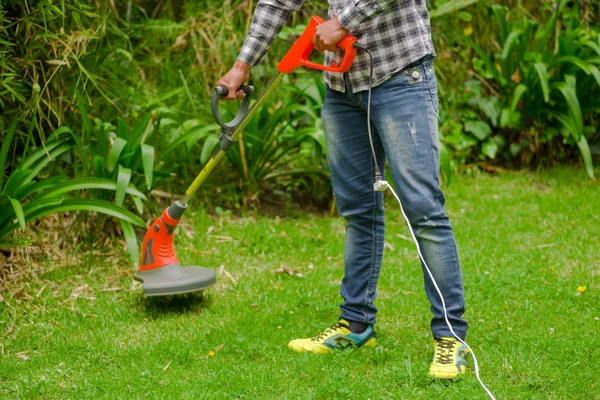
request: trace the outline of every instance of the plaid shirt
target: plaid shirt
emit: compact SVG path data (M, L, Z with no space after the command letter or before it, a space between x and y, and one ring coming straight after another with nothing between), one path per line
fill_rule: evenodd
M379 85L395 73L426 56L434 56L435 52L431 37L429 15L426 5L426 0L330 0L328 17L338 16L339 22L364 45L368 47L373 56L373 86ZM260 62L292 12L299 9L306 0L259 0L248 35L237 59L254 66ZM369 59L367 53L359 50L348 75L353 93L369 89ZM341 92L345 91L344 74L325 72L324 77L330 88ZM333 52L325 51L325 65L341 61L344 52Z

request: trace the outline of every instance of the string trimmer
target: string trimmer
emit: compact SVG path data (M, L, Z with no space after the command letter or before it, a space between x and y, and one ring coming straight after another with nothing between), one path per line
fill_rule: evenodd
M324 22L322 18L314 15L304 31L277 66L278 73L267 85L265 89L252 105L249 104L254 90L250 85L239 88L246 94L234 119L227 123L223 122L218 109L219 99L229 93L227 87L219 86L214 89L211 98L211 109L213 117L222 129L219 134L220 146L186 191L182 199L173 203L150 225L143 240L141 260L135 279L143 283L143 295L148 296L159 296L186 293L205 289L216 283L216 274L212 269L196 266L181 267L173 245L174 232L188 206L188 202L223 157L225 153L234 143L245 127L264 102L266 98L280 82L285 74L290 73L302 66L314 69L335 72L348 72L356 53L354 46L356 38L348 35L337 44L345 53L340 65L334 64L330 67L309 61L309 56L313 49L313 39L317 25Z

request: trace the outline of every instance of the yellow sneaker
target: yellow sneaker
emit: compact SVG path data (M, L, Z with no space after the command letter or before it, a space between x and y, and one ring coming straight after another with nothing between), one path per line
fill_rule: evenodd
M327 353L333 349L339 349L364 346L373 348L376 344L376 335L372 325L367 326L367 330L360 334L351 333L348 321L341 319L338 322L320 334L312 338L292 340L288 345L289 349L299 352Z
M434 354L433 361L429 370L429 375L438 379L452 379L459 375L465 373L467 370L467 366L466 357L468 353L468 348L454 337L441 337L434 340Z

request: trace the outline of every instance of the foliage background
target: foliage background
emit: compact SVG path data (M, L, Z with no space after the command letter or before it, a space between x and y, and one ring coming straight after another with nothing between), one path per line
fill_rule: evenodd
M79 199L102 202L81 205L111 215L109 203L142 216L159 211L161 198L182 192L208 159L217 142L217 130L207 108L212 87L234 61L250 23L256 1L151 1L37 0L21 2L3 0L0 10L0 124L2 191L0 210L11 218L10 246L25 233L13 233L43 212L28 211L25 206L40 196L48 201L39 203L49 213L56 209L69 210L68 204ZM600 39L598 35L599 1L530 1L430 0L433 36L438 55L436 70L440 82L442 165L447 182L452 173L505 168L544 168L558 163L584 165L590 178L594 175L593 163L600 153L599 119L600 99ZM329 186L319 112L324 89L319 73L300 71L286 78L247 129L244 139L228 154L228 162L214 173L196 199L217 213L223 208L293 210L295 203L309 204L325 210L331 206L331 190ZM301 11L295 13L260 66L253 70L252 82L260 92L275 71L275 66L311 14L325 15L325 2L308 1ZM136 238L130 223L116 225L91 214L100 227L97 236L125 234L131 248ZM17 182L15 176L31 154L45 155L29 182ZM50 178L70 179L68 195L44 192ZM63 140L69 147L55 154L46 149L55 140ZM29 191L15 192L16 183L33 185ZM233 113L236 105L223 105L224 113ZM87 224L86 214L79 220Z

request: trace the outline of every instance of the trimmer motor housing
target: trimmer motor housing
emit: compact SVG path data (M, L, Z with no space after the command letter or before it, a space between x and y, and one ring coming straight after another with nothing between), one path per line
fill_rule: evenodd
M144 296L159 296L192 292L205 289L216 283L216 274L212 269L196 266L182 267L179 263L174 247L174 232L188 206L176 201L161 214L149 227L143 241L140 265L134 279L143 282Z

